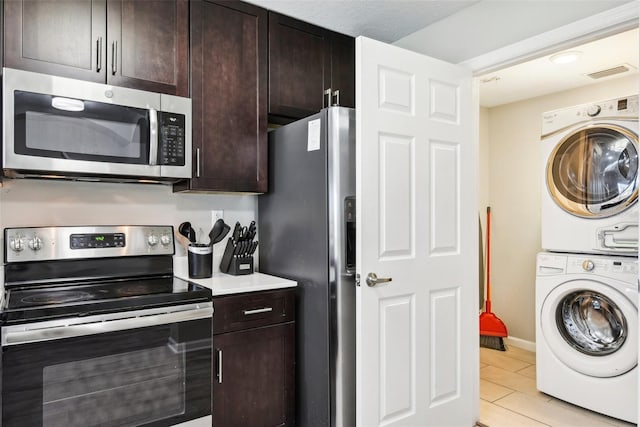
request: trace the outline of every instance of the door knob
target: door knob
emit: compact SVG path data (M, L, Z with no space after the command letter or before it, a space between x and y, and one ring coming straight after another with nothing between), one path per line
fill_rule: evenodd
M380 283L384 283L393 281L392 280L392 278L378 278L376 274L374 273L369 273L366 279L366 282L369 287L372 287Z

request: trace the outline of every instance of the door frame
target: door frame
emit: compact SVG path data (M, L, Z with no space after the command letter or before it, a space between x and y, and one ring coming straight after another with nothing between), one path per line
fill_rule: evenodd
M474 77L473 88L474 102L477 108L475 129L474 130L476 140L480 141L480 77L525 62L619 33L640 27L640 4L636 1L631 1L622 5L596 14L522 40L478 56L463 61L458 64L471 68ZM535 342L509 338L515 344L529 351L535 351ZM483 231L486 226L486 219L480 214L480 221ZM480 163L480 151L476 157ZM480 203L483 195L478 193ZM484 177L478 176L479 181ZM478 150L481 145L477 144Z

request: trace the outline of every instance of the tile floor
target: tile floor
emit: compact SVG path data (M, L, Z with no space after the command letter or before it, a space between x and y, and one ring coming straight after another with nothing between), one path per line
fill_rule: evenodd
M557 399L537 391L535 380L535 353L509 345L506 352L480 347L480 423L489 427L583 427L598 426L607 427L611 426L628 427L636 425L601 415Z

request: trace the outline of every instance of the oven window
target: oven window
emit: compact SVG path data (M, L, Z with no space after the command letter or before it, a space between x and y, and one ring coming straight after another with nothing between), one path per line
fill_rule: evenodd
M120 354L74 361L45 367L43 371L43 427L82 427L94 425L134 425L143 424L184 414L185 410L185 370L186 366L184 350L172 343L163 346Z
M84 427L169 426L211 415L212 363L212 322L209 318L114 332L2 347L2 426Z
M17 154L63 159L139 164L149 164L149 110L90 101L86 101L20 91L15 91L15 150Z

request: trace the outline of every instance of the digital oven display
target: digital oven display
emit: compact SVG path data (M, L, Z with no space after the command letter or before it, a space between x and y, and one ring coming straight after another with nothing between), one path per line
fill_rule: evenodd
M104 233L102 234L71 234L70 239L70 249L82 249L105 248L125 247L125 233Z

